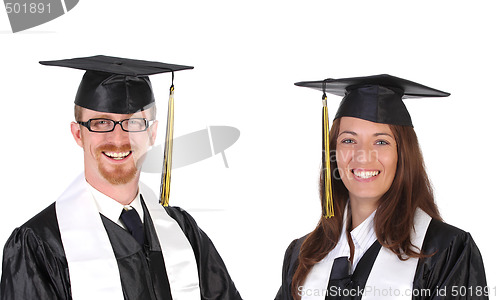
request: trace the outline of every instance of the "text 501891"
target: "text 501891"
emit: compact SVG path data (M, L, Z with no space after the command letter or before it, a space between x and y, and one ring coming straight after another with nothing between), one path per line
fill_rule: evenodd
M50 14L51 12L51 3L45 3L41 2L37 3L33 2L34 3L24 3L10 2L6 2L5 4L6 12L9 14Z
M495 296L496 294L496 287L492 287L484 286L486 287L478 286L474 287L470 286L469 287L465 286L452 286L451 292L451 296L454 297L472 297L491 296Z

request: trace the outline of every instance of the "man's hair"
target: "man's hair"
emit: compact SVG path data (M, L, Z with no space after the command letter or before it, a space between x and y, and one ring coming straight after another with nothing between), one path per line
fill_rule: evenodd
M74 107L74 111L75 121L82 121L84 120L81 120L82 112L82 107L78 105L75 105Z
M81 119L82 117L82 109L84 108L78 105L75 105L74 108L74 113L75 121L87 121ZM151 108L150 112L150 116L147 118L150 120L155 120L156 118L156 107L155 103L152 103L149 107L145 108L144 111L149 109Z

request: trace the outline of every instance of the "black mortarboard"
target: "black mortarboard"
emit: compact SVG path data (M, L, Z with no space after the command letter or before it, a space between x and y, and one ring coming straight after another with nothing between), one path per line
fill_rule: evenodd
M146 109L155 101L150 81L147 75L178 71L188 69L192 69L194 67L155 62L98 55L97 56L69 59L50 61L39 61L42 65L66 67L77 69L86 70L79 87L75 100L75 104L95 111L125 114L129 114Z
M67 67L77 69L86 70L79 87L75 100L75 104L96 111L123 114L131 114L149 108L155 101L150 81L147 75L172 72L172 84L170 88L169 105L164 156L160 195L160 203L167 207L169 202L172 162L172 152L174 109L174 89L173 80L175 71L193 69L193 67L155 62L98 55L97 56L51 61L39 61L43 65Z
M354 117L378 123L398 125L403 125L412 126L411 118L402 99L407 98L436 97L448 97L450 94L404 79L385 74L372 76L335 79L327 79L319 81L307 81L294 83L298 86L307 87L344 97L339 106L335 119L345 116Z
M435 97L446 97L450 94L404 79L385 74L380 75L337 79L327 79L319 81L307 81L294 83L294 85L312 88L323 92L323 177L323 193L322 197L323 205L323 215L327 218L334 216L332 194L329 141L329 124L326 93L331 93L343 97L336 114L335 119L346 116L358 118L378 123L409 126L413 126L410 115L401 99L408 98Z

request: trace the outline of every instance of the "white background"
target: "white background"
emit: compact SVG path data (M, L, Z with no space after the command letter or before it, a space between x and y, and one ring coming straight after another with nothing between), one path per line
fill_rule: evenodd
M234 126L241 131L240 139L225 151L230 168L225 168L221 155L173 171L171 204L187 209L214 241L243 297L247 299L272 299L280 285L282 257L289 242L311 231L321 215L317 185L321 161L321 96L319 92L294 86L293 82L388 73L452 93L448 98L406 100L419 139L440 210L446 222L471 232L482 253L490 286L500 289L498 272L499 158L498 130L500 49L498 41L499 18L496 1L171 1L81 0L74 9L58 19L26 31L12 34L5 11L0 11L0 106L1 174L0 244L4 243L13 229L50 204L82 170L82 153L71 137L69 124L73 119L73 100L83 71L41 66L38 61L100 54L191 65L196 69L176 73L176 104L175 137L216 125ZM152 79L159 105L159 118L164 124L170 75L154 75ZM330 96L330 116L334 115L339 98ZM157 176L143 176L151 186L160 186ZM157 144L165 134L160 131Z

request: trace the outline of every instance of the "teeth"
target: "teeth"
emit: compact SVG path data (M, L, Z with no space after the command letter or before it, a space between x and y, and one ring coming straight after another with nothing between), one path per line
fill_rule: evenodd
M381 172L377 171L360 171L356 170L352 172L356 175L355 176L362 178L370 178L376 176Z
M105 155L112 158L120 160L121 159L123 159L128 156L131 152L132 151L127 151L129 152L119 152L121 153L113 152L104 152Z

